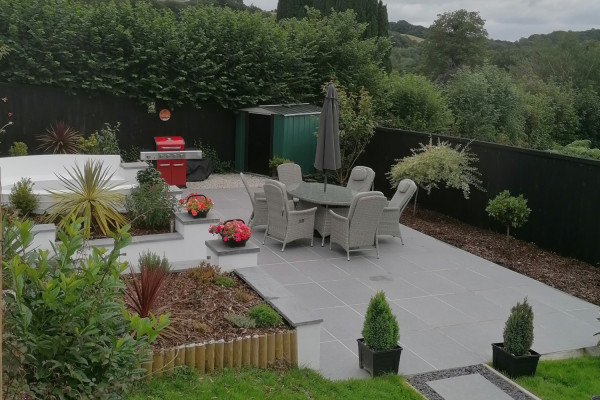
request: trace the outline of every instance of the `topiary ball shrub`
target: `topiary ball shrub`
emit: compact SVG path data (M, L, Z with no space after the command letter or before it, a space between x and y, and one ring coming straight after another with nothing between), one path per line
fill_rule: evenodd
M511 196L509 190L505 190L493 199L489 201L486 211L489 215L491 217L503 224L507 229L507 237L510 237L510 227L519 228L526 222L531 211L527 206L527 201L522 194L517 197Z
M260 328L267 327L273 327L278 325L282 323L282 319L280 315L274 310L266 304L260 304L253 307L248 311L248 316L256 321L256 326Z
M161 174L157 169L150 165L145 169L141 170L137 172L136 178L140 186L145 185L151 186L156 185L163 182Z
M362 332L365 344L371 349L375 351L380 351L391 350L397 346L399 339L399 326L396 317L392 312L382 290L374 295L370 300L366 314Z
M533 342L534 337L533 330L533 312L531 307L527 302L527 297L522 303L518 302L511 310L511 312L506 322L503 334L504 346L505 350L516 356L528 354Z
M18 210L21 215L26 216L32 213L37 208L38 202L38 198L33 192L33 184L30 178L22 178L11 188L11 192L9 196L9 203Z

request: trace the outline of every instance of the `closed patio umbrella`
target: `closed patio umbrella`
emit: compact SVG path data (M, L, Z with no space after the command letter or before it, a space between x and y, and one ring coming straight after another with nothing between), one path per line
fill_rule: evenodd
M326 96L320 118L314 166L316 169L325 173L324 188L326 192L327 182L327 171L333 171L341 168L341 161L339 139L339 107L337 93L333 84L329 84Z

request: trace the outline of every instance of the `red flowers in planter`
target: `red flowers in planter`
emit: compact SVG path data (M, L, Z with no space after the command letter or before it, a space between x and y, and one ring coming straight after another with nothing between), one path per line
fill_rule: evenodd
M211 199L203 195L196 193L192 193L184 199L180 199L179 203L184 206L187 211L195 217L198 213L205 213L209 211L213 207L213 203Z
M238 242L247 241L250 237L252 232L250 228L245 224L243 220L235 219L222 222L216 225L211 225L209 228L209 232L213 234L219 234L224 242L233 241Z

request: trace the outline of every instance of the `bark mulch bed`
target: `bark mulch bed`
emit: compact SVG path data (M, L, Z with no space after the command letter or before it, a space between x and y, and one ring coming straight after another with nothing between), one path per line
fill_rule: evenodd
M402 214L401 223L421 232L512 270L523 274L560 290L597 305L600 305L600 268L572 258L565 257L541 248L534 244L511 238L507 240L506 235L472 226L433 211L418 209L413 216L412 204Z
M170 312L170 326L157 339L153 344L154 349L167 348L183 344L198 343L222 339L227 341L239 337L268 334L292 330L285 322L280 326L272 328L237 328L233 326L226 320L225 315L229 313L241 314L245 315L250 308L264 302L257 293L233 273L221 273L233 279L234 285L230 288L218 285L201 271L200 266L186 271L170 273L154 306L158 313Z

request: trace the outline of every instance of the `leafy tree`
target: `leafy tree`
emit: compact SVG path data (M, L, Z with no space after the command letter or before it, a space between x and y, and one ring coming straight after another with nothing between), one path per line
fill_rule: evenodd
M338 83L334 82L338 96L340 117L339 118L339 136L341 163L341 168L335 172L338 183L343 184L346 182L351 171L358 158L363 152L373 135L375 126L375 119L372 98L364 88L357 94L352 93Z
M433 189L438 188L440 183L444 183L446 188L462 189L465 200L469 198L471 186L483 191L479 172L473 164L477 162L478 158L470 152L468 146L463 147L459 145L453 147L450 143L438 140L438 144L434 145L431 137L429 143L425 145L421 143L419 149L411 149L412 155L405 157L395 164L387 175L391 184L394 189L403 178L410 178L429 193Z
M507 238L510 237L510 227L519 228L526 222L531 211L527 206L527 201L522 194L517 197L511 196L509 190L505 190L489 201L486 211L490 216L506 226Z
M591 148L591 141L587 140L577 140L563 147L557 147L550 151L553 152L568 155L578 157L595 159L600 161L600 148Z
M379 108L383 108L383 125L404 129L428 132L444 132L451 122L451 115L441 91L424 77L413 74L400 75L394 72L386 80L384 84L384 104Z
M525 138L523 136L522 101L519 90L508 73L493 66L484 66L475 70L461 69L445 87L448 105L454 117L453 132L458 136L496 142L501 142L513 144L522 144Z
M485 21L480 16L478 12L471 12L461 9L456 11L439 14L437 18L429 28L425 37L424 48L424 62L423 69L430 77L437 79L462 67L468 66L470 67L482 65L485 59L488 47L487 32L484 28Z
M398 32L398 33L411 35L420 38L424 39L428 28L418 25L413 25L408 22L404 20L400 20L396 22L390 22L389 27L390 31Z

